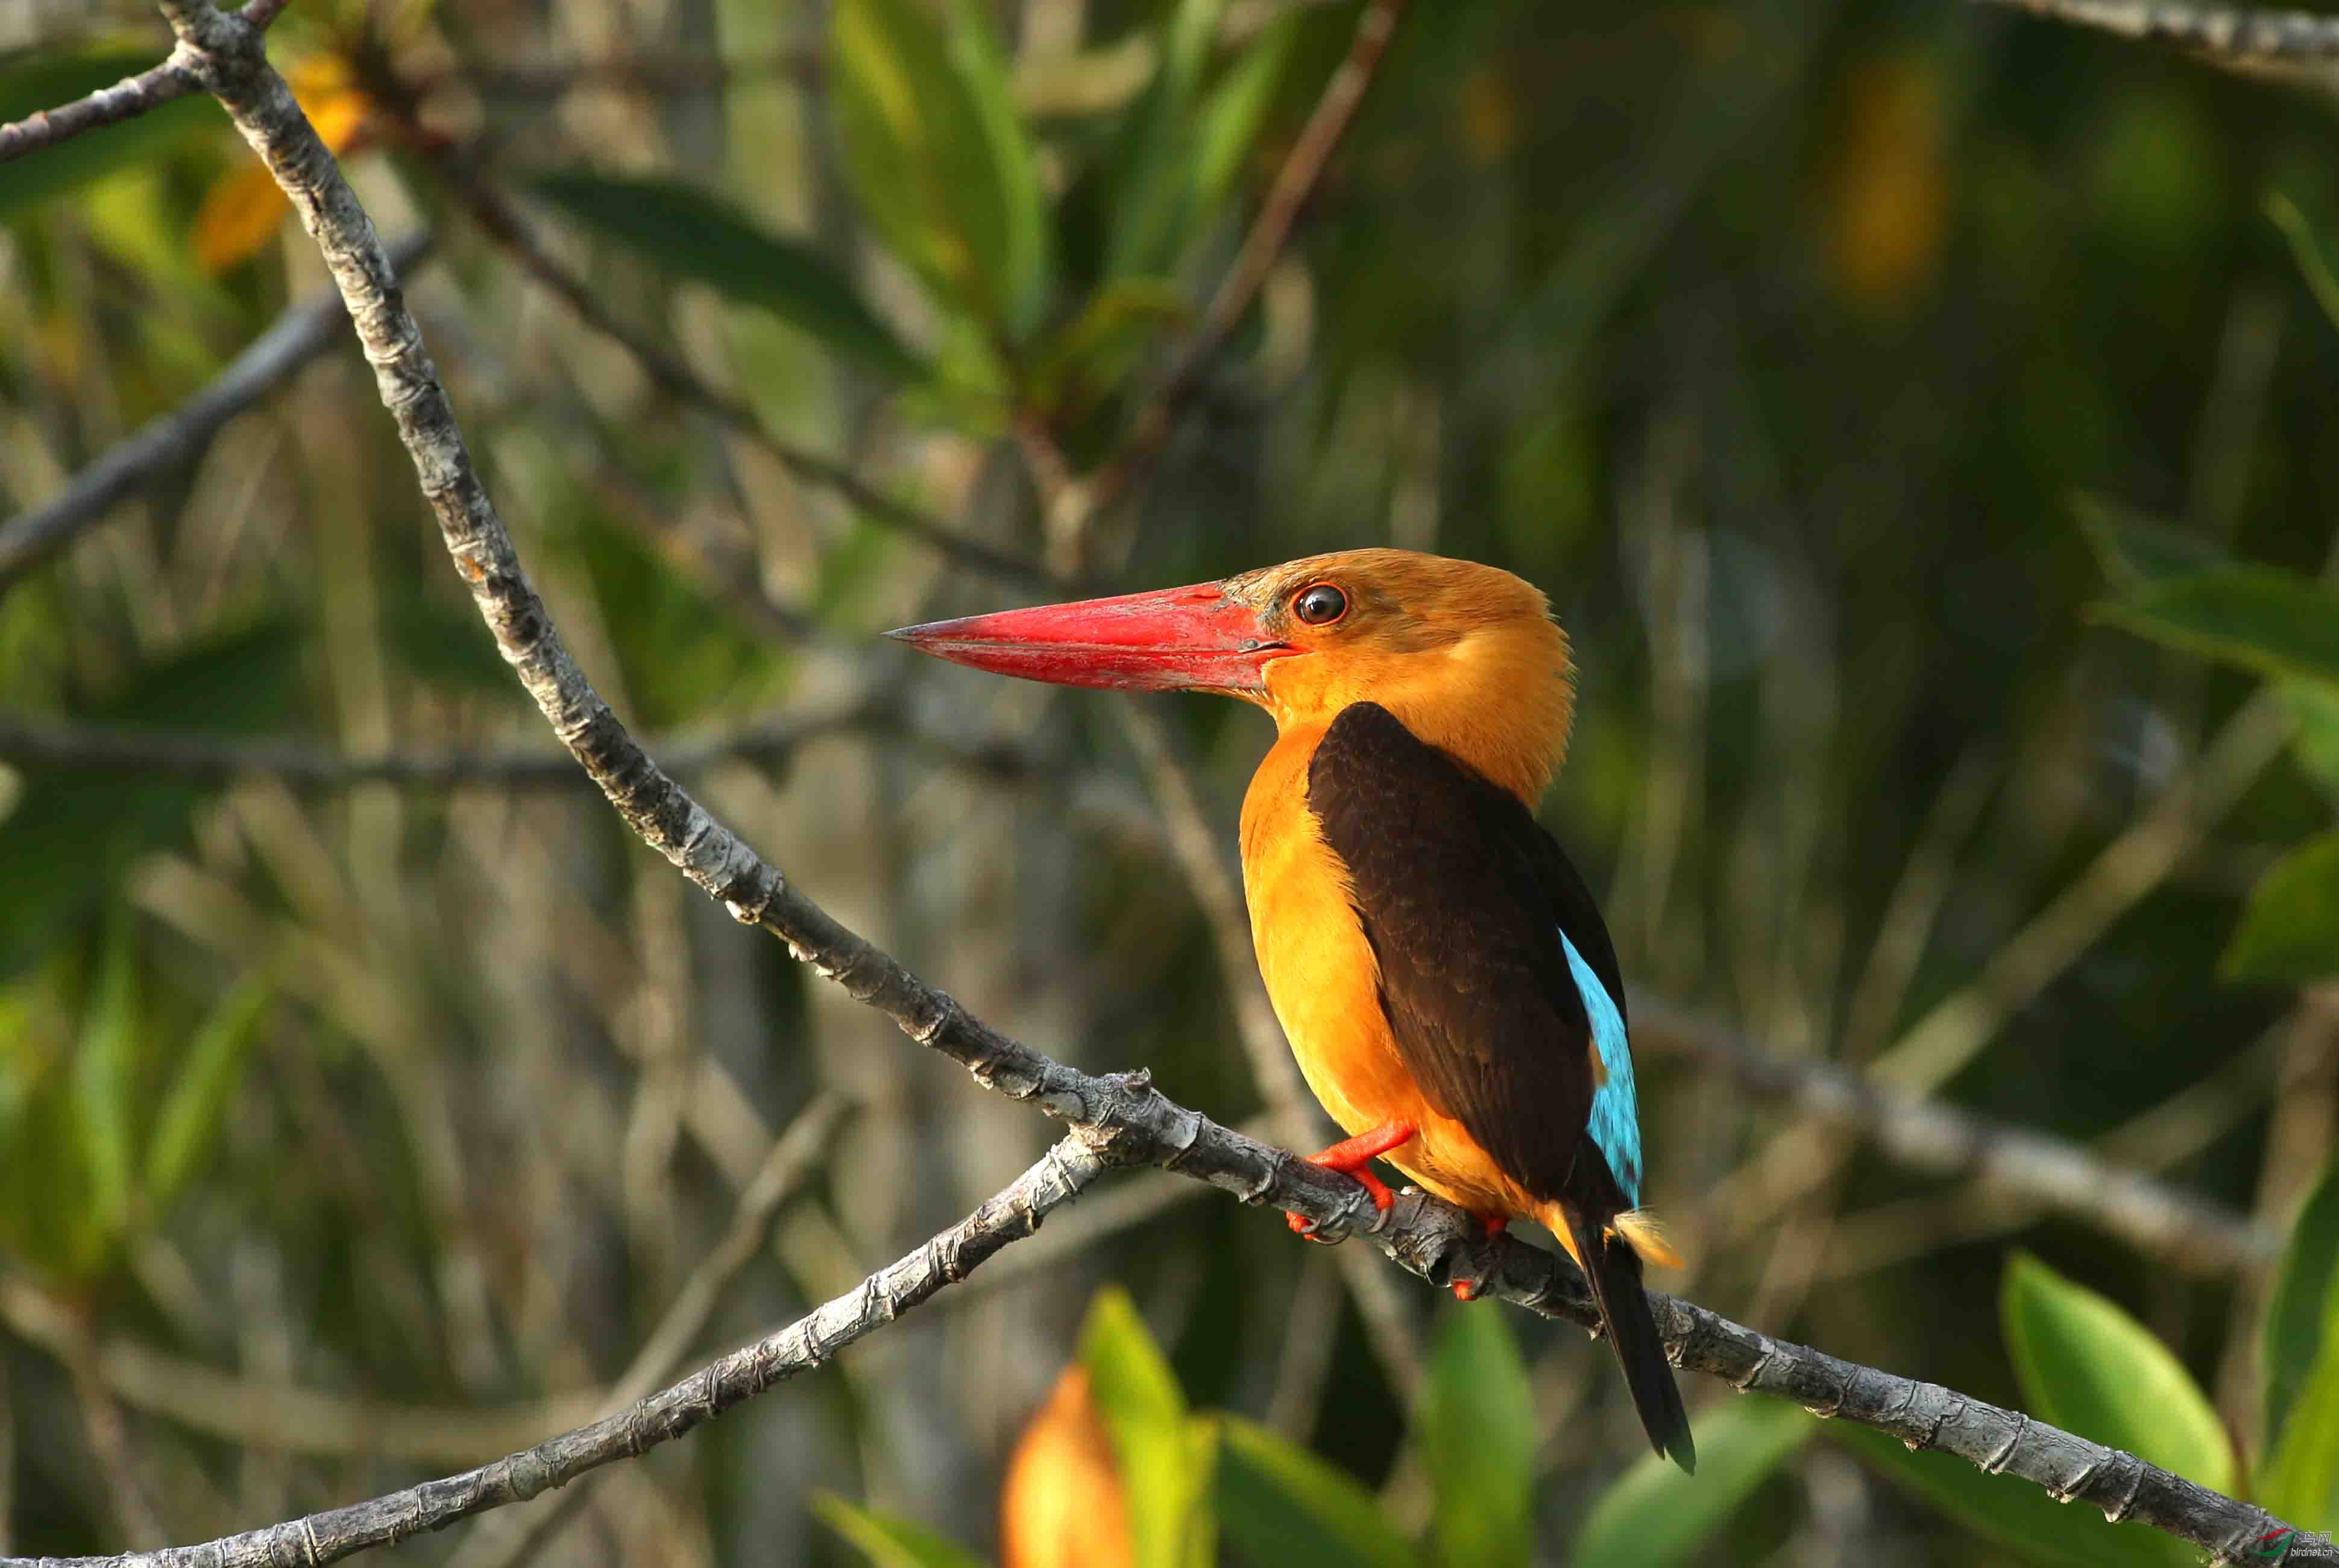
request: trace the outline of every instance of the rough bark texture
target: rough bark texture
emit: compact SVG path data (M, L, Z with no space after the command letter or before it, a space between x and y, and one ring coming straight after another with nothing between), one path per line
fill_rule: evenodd
M558 735L634 830L740 920L778 934L799 958L1001 1093L1034 1103L1074 1128L1039 1165L972 1218L804 1320L616 1416L479 1469L378 1500L201 1546L124 1558L74 1561L172 1564L319 1563L556 1486L591 1467L677 1435L785 1376L814 1365L971 1269L1112 1164L1150 1164L1207 1180L1252 1203L1272 1202L1334 1228L1376 1226L1375 1243L1405 1267L1440 1285L1460 1277L1530 1309L1587 1326L1597 1320L1579 1272L1555 1257L1504 1237L1485 1241L1462 1211L1410 1190L1387 1217L1375 1216L1358 1184L1229 1130L1160 1095L1144 1072L1096 1077L1067 1068L997 1032L821 910L683 790L632 740L568 656L485 492L370 222L262 53L257 30L199 0L163 0L199 72L285 187L328 261L453 557L498 644ZM1895 1435L1913 1448L1934 1448L2186 1539L2225 1561L2264 1561L2250 1550L2283 1526L2265 1512L2016 1413L1767 1336L1693 1305L1652 1292L1657 1319L1676 1364ZM2331 1560L2329 1547L2300 1542L2289 1560Z

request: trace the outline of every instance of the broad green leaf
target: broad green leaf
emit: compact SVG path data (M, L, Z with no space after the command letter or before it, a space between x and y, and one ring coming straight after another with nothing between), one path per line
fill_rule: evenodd
M1098 1292L1082 1334L1081 1359L1090 1375L1091 1391L1119 1459L1126 1490L1130 1525L1138 1568L1197 1568L1212 1561L1213 1531L1209 1505L1216 1437L1209 1423L1191 1420L1174 1376L1125 1290L1110 1287Z
M2196 534L2136 513L2103 498L2081 492L2070 500L2080 526L2106 576L2114 587L2125 590L2147 583L2184 575L2222 564L2223 557L2216 546Z
M768 311L836 350L897 379L919 379L928 369L861 298L850 281L814 248L766 231L745 214L709 193L679 182L571 172L540 176L532 191L579 222L678 276L710 286L735 301Z
M1021 339L1045 306L1049 269L1048 225L1030 144L1013 114L1006 74L989 21L965 0L953 0L949 25L941 28L912 0L842 0L834 10L830 38L834 92L849 177L864 214L897 255L943 300L971 313L1005 338Z
M1243 1558L1259 1568L1416 1568L1422 1559L1370 1492L1345 1473L1268 1429L1238 1416L1222 1416L1216 1496L1222 1531Z
M2265 207L2269 217L2285 234L2303 277L2322 310L2334 326L2339 327L2339 280L2324 256L2310 222L2289 197L2277 193L2269 197Z
M1230 191L1265 123L1299 32L1302 16L1295 11L1269 25L1211 91L1198 117L1193 153L1196 223L1208 222Z
M275 992L271 982L254 976L244 981L224 998L188 1046L176 1074L161 1104L146 1152L143 1188L152 1212L158 1219L168 1211L212 1146L231 1095L240 1080L252 1043L257 1039Z
M1020 340L1036 325L1046 306L1051 261L1050 215L1040 182L1037 157L1015 111L1010 63L990 20L987 7L972 0L952 0L948 44L951 62L981 127L995 184L1004 243L994 274L994 290L1004 304L1008 336Z
M2339 1526L2339 1335L2326 1333L2320 1356L2291 1405L2258 1482L2256 1500L2284 1521L2300 1528L2327 1532Z
M1528 1562L1532 1545L1533 1461L1537 1436L1526 1372L1505 1313L1481 1308L1446 1312L1418 1414L1419 1437L1436 1499L1435 1533L1443 1561L1481 1568L1507 1568Z
M1816 1431L1819 1425L1807 1412L1789 1403L1756 1396L1715 1406L1692 1424L1699 1469L1694 1478L1654 1454L1644 1455L1602 1494L1578 1529L1569 1561L1587 1568L1611 1563L1655 1568L1693 1561L1752 1493Z
M821 1493L812 1497L812 1509L836 1533L862 1553L873 1568L982 1568L982 1559L923 1525L855 1504L832 1494Z
M189 142L226 130L227 118L209 94L192 94L127 120L83 133L0 168L0 222L18 217L43 202L104 175L157 158ZM0 74L0 123L10 123L63 104L152 67L161 58L150 51L107 49L57 58L38 59Z
M2095 616L2166 644L2273 676L2298 678L2339 690L2339 594L2299 575L2260 565L2235 563L2131 584L2121 598L2094 606Z
M74 1107L92 1182L89 1223L111 1240L127 1229L134 1182L133 1157L140 1049L143 1028L136 945L127 913L109 922L94 986L75 1053L73 1076Z
M2304 682L2285 682L2283 687L2284 696L2292 712L2295 726L2293 752L2300 765L2335 798L2339 800L2339 690Z
M1916 1494L1945 1515L2023 1559L2050 1568L2189 1568L2198 1556L2187 1544L2137 1522L2110 1524L2097 1509L2084 1504L2059 1504L2038 1485L2017 1476L1987 1474L1959 1456L1932 1451L1911 1453L1890 1435L1841 1422L1826 1424L1827 1435L1898 1484Z
M0 826L0 977L19 972L74 931L133 859L149 849L178 840L209 787L131 777L34 774ZM74 716L100 722L227 732L280 729L288 715L296 682L297 624L279 618L167 657L133 676L117 695ZM58 845L74 845L74 853L60 855Z
M2335 1267L2339 1267L2339 1160L2327 1168L2295 1220L2267 1304L2261 1333L2261 1364L2264 1429L2261 1451L2272 1450L2291 1406L2317 1363L2324 1336L2326 1306L2333 1298Z
M1188 237L1194 202L1196 164L1191 146L1197 131L1192 112L1224 0L1179 0L1163 25L1160 66L1126 118L1113 176L1113 211L1105 253L1105 276L1108 281L1169 271Z
M2262 875L2251 894L2240 925L2224 957L2222 971L2235 980L2280 983L2307 983L2339 974L2339 830L2318 836L2292 850Z
M2029 1255L2018 1252L2009 1261L2000 1301L2005 1332L2030 1415L2101 1444L2128 1451L2215 1491L2232 1492L2235 1463L2229 1440L2208 1399L2176 1356L2141 1325L2111 1301L2066 1279Z

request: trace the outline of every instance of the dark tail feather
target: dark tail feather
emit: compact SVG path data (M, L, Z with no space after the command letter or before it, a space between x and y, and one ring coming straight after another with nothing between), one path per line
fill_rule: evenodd
M1604 1237L1602 1225L1568 1205L1562 1212L1604 1323L1604 1330L1620 1362L1637 1412L1656 1453L1673 1459L1685 1473L1694 1473L1695 1455L1689 1423L1643 1287L1641 1259L1623 1240Z

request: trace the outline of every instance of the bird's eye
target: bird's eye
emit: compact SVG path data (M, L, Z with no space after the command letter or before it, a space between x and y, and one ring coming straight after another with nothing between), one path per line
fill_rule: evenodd
M1347 613L1348 603L1346 596L1338 587L1327 583L1318 583L1302 590L1292 602L1293 611L1302 623L1316 626L1327 626L1337 621Z

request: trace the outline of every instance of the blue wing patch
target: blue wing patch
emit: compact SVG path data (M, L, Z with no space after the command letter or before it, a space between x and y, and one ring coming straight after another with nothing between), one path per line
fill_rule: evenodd
M1630 1205L1638 1207L1642 1169L1642 1157L1632 1059L1624 1021L1613 998L1563 930L1561 935L1574 981L1584 1001L1606 1080L1594 1092L1587 1129Z

